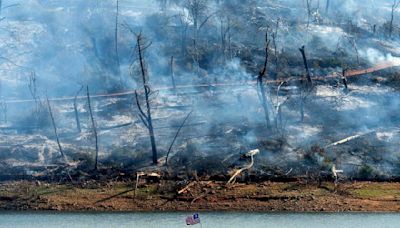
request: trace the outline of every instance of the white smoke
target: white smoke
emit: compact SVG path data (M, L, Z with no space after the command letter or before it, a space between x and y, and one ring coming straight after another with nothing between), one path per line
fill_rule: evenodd
M400 58L398 57L393 56L391 53L386 53L386 54L376 49L372 48L366 48L368 49L360 50L360 56L366 59L372 64L377 64L390 62L396 65L400 65Z

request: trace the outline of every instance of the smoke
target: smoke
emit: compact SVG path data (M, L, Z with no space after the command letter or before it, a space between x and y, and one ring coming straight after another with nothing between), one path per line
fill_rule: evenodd
M265 58L265 34L268 33L269 53L267 79L271 81L274 75L284 79L303 76L304 72L303 62L298 48L305 45L311 71L321 77L347 67L357 69L387 62L400 65L400 51L395 48L399 43L397 27L392 38L388 39L384 26L390 17L391 1L370 0L366 1L346 0L331 1L329 12L325 12L324 1L313 1L310 18L305 4L301 1L282 0L278 1L200 1L206 5L195 15L192 9L181 1L170 1L166 8L161 11L156 1L135 0L119 2L119 22L116 27L116 1L84 1L21 0L13 2L19 4L1 11L5 19L0 22L0 50L1 100L30 99L32 95L28 88L30 75L35 72L38 95L42 98L46 95L53 97L74 96L81 86L89 85L93 95L139 89L140 77L130 74L138 67L135 34L142 32L146 39L146 48L144 56L152 90L151 98L159 147L163 154L182 119L189 111L194 110L188 126L183 129L176 146L180 152L189 150L187 145L191 145L200 154L207 156L218 154L226 155L260 147L269 164L296 153L300 147L308 151L312 145L323 145L356 133L375 129L381 126L393 127L398 125L397 111L399 94L388 87L378 87L369 82L364 84L350 83L350 93L346 93L340 81L328 82L336 85L317 85L305 103L305 123L299 121L301 85L295 81L284 84L278 93L276 83L266 85L271 121L276 129L272 131L265 128L265 114L260 103L256 78L263 66ZM97 123L103 128L131 122L128 128L102 131L100 140L104 154L108 154L117 146L136 145L131 151L146 150L146 132L137 116L135 105L131 96L94 101ZM54 103L58 123L62 133L74 132L74 118L72 102ZM34 103L19 105L8 105L8 125L21 124L21 117L26 117L35 107ZM84 128L90 132L87 122L87 106L83 98L78 104ZM391 147L381 163L386 164L395 154ZM173 76L179 87L177 91L171 91ZM281 107L280 121L274 122L278 116L278 105L287 100ZM290 157L291 162L302 157L298 155ZM355 146L344 152L349 156ZM355 52L361 57L358 63ZM171 56L175 60L171 67ZM194 27L196 19L199 27ZM195 88L189 85L202 85ZM76 141L81 142L83 136Z
M400 58L398 57L393 56L391 53L387 53L385 54L381 52L376 49L372 48L367 48L366 50L362 50L361 49L360 54L372 64L387 63L389 62L395 64L396 66L400 65Z

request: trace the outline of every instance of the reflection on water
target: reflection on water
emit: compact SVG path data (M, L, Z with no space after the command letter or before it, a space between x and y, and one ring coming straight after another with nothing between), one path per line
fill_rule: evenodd
M368 227L375 228L383 228L400 227L400 214L348 213L350 214L309 214L295 213L291 214L279 213L274 214L266 213L200 213L203 228L233 227L244 228L262 227L271 228L302 228L321 227L325 228L336 227L344 228L349 227L364 228ZM13 228L20 227L36 228L49 227L120 227L141 227L145 228L158 227L162 228L169 227L173 228L186 227L185 217L191 213L3 213L0 213L0 227L9 227ZM201 228L200 224L195 226Z

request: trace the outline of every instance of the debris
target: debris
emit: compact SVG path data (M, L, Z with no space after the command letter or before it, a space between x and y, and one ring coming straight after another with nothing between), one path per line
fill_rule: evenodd
M193 186L196 182L192 182L190 183L185 187L177 192L179 193L177 194L182 194L186 192L189 188Z

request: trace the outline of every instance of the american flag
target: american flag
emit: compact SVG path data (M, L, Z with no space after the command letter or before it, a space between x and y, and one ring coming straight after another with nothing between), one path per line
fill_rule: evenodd
M200 219L198 214L196 214L198 213L194 214L190 216L189 215L186 219L186 224L189 225L193 225L198 224L200 223Z

